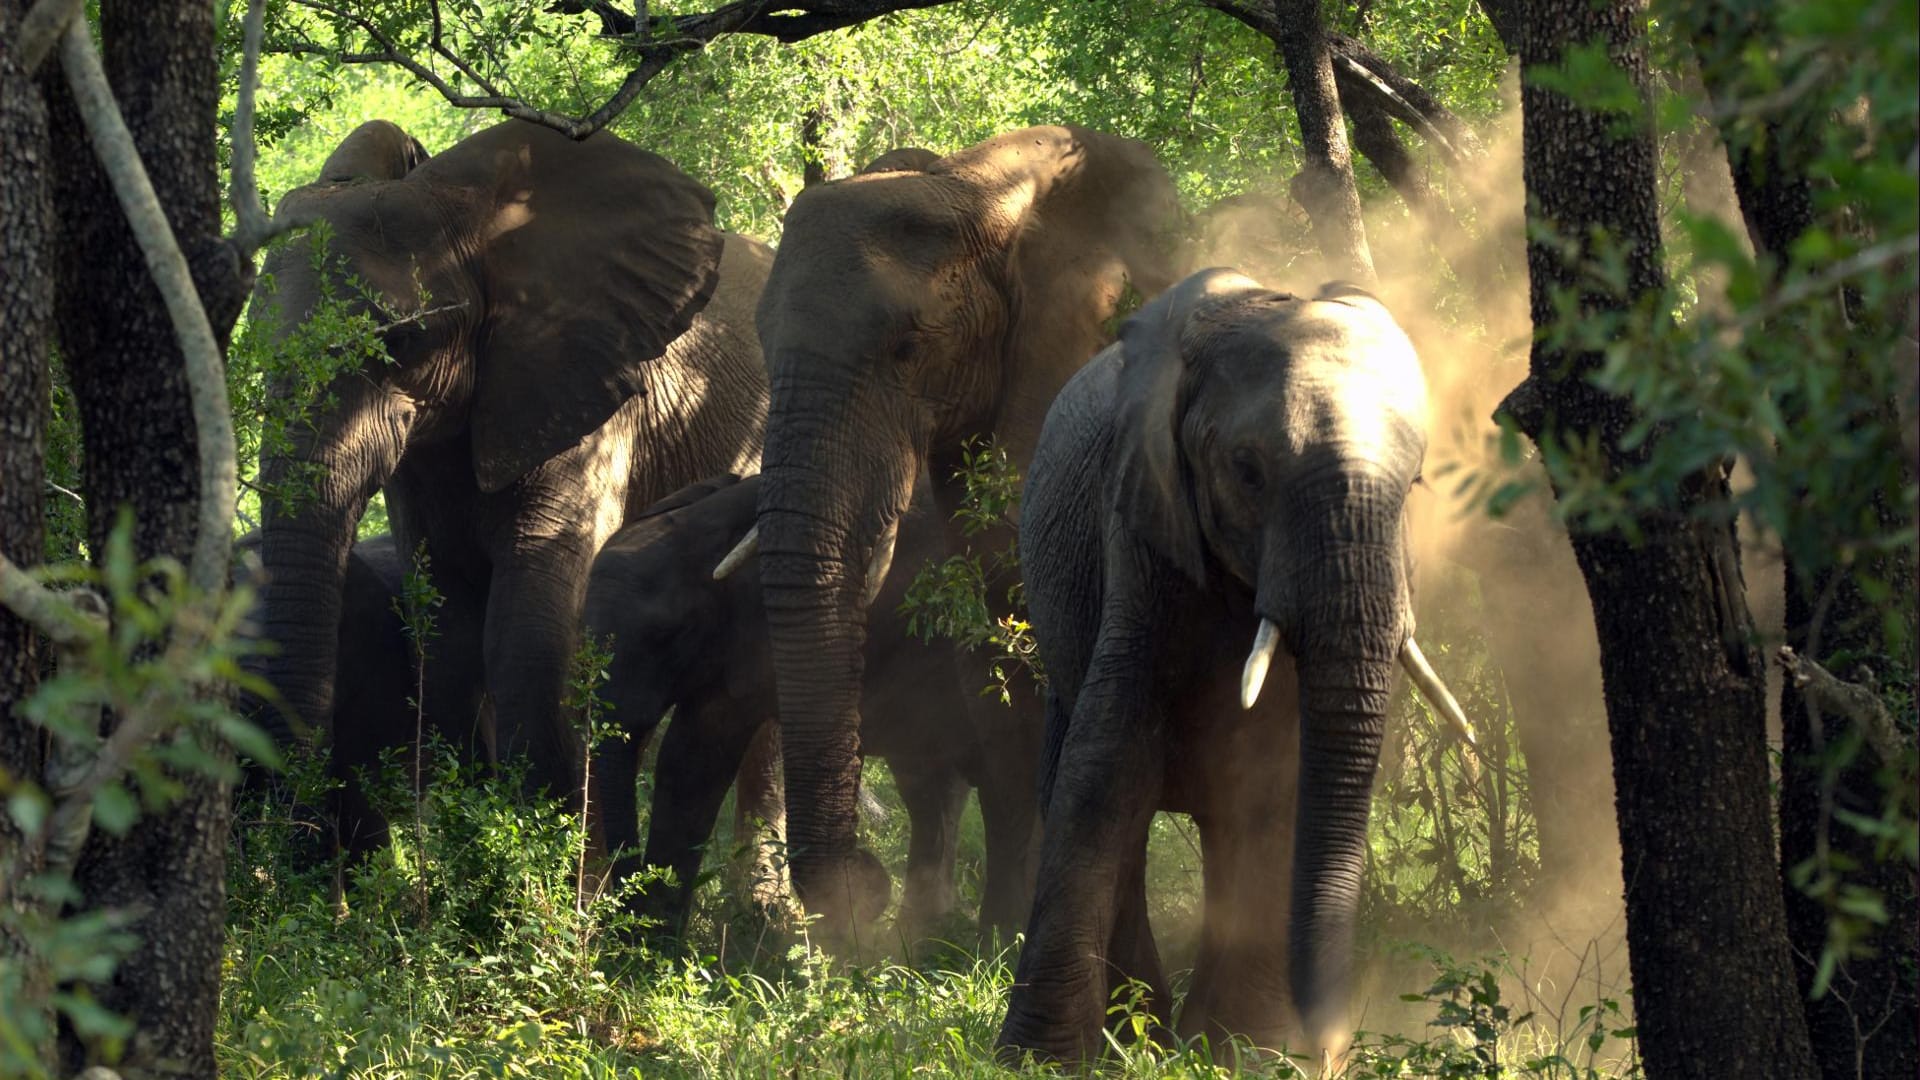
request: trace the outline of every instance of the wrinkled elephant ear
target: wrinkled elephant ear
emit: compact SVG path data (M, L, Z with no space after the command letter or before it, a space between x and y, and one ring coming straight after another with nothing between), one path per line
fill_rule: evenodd
M485 296L484 322L479 328L471 426L473 466L482 490L498 491L594 431L644 386L644 364L658 358L704 308L716 287L723 239L713 226L713 195L667 160L602 132L578 142L531 122L509 121L469 139L419 168L408 180L471 193L455 231L465 233Z
M1231 269L1211 268L1192 275L1140 309L1123 326L1120 337L1121 363L1115 402L1115 466L1108 480L1107 501L1110 508L1155 550L1197 582L1204 579L1202 540L1189 477L1176 440L1187 394L1190 360L1181 344L1189 322L1201 310L1252 293L1268 292L1251 279Z
M346 136L324 163L317 178L319 183L328 184L375 180L393 180L402 178L428 159L429 155L421 144L398 125L386 120L372 120L361 124Z

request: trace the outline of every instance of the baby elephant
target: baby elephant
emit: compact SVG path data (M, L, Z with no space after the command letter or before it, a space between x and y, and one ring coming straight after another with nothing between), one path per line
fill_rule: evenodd
M1120 337L1065 386L1048 413L1025 489L1020 547L1034 629L1048 674L1043 853L1029 930L1001 1037L1003 1047L1073 1060L1099 1052L1108 994L1118 976L1146 981L1160 1010L1169 1001L1143 905L1147 823L1159 808L1190 813L1201 834L1205 898L1201 945L1178 1030L1206 1034L1223 1050L1228 1035L1337 1055L1346 1047L1350 954L1365 862L1370 793L1396 669L1405 666L1459 727L1465 722L1414 646L1405 501L1421 470L1428 418L1424 376L1411 344L1382 304L1356 287L1335 283L1306 298L1277 293L1229 270L1204 270L1136 312Z
M646 905L676 933L684 929L703 845L714 827L720 804L755 735L775 716L777 702L757 565L750 563L716 581L714 568L754 525L760 478L724 478L687 488L635 518L603 548L591 572L585 618L588 633L613 636L613 658L604 695L630 739L603 743L594 765L593 800L601 809L606 847L623 854L613 866L616 881L643 865L673 868L679 887ZM1032 731L1016 745L984 746L968 714L951 644L912 637L897 610L913 577L926 561L946 554L938 521L914 514L900 527L897 556L872 608L865 658L861 751L888 761L910 817L911 841L901 923L913 934L930 928L954 907L957 827L969 784L978 787L986 830L987 868L980 926L1009 940L1026 909L1037 836L1034 774L1040 733ZM637 845L634 776L647 739L669 707L675 713L660 751L644 859L632 858ZM891 882L876 859L868 867L863 923L879 916L890 897Z

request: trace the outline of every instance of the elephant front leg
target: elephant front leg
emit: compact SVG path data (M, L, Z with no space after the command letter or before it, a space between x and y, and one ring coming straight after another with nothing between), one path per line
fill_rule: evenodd
M496 748L501 764L526 761L526 790L560 798L568 810L579 811L583 789L581 767L586 734L577 728L578 720L564 706L592 551L590 537L552 539L532 546L517 547L510 563L495 568L488 597L485 646L488 689L493 699L497 731Z
M936 763L896 759L890 764L910 821L910 842L900 922L911 942L933 933L957 905L955 877L959 824L969 787L955 769Z
M645 859L647 866L672 870L673 885L654 884L643 904L644 912L662 921L664 930L675 938L684 934L707 843L712 834L727 790L738 771L752 738L762 726L758 710L741 710L722 696L681 703L668 727L656 765Z
M779 723L772 721L762 723L751 739L735 778L735 806L733 837L737 863L738 891L761 909L771 911L780 907L789 895L784 855L779 849L784 842L785 811L780 772Z
M1081 1060L1098 1054L1113 971L1107 953L1124 908L1131 861L1142 858L1149 823L1162 787L1162 719L1139 675L1142 659L1132 654L1136 637L1109 624L1076 704L1051 790L1028 937L998 1043L1007 1050L1030 1049L1048 1059Z
M1246 813L1200 822L1200 852L1205 863L1206 901L1192 985L1178 1023L1182 1039L1205 1033L1218 1061L1229 1061L1232 1038L1243 1038L1266 1050L1282 1047L1286 1022L1286 915L1292 870L1291 805L1284 812Z
M1024 924L1031 905L1040 843L1038 790L1042 737L1039 703L1025 690L1017 691L1011 708L1002 708L994 729L984 733L979 751L979 798L985 834L986 864L979 922L983 943L1011 943L1014 933Z

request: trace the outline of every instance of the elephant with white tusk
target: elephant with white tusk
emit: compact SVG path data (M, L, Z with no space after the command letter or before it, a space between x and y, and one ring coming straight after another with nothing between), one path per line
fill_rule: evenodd
M1109 992L1129 978L1143 981L1162 1016L1171 999L1145 916L1144 865L1148 823L1156 809L1190 813L1202 835L1205 899L1201 947L1177 1031L1206 1035L1225 1052L1230 1035L1338 1056L1345 1049L1353 926L1365 863L1370 794L1396 669L1401 668L1469 740L1465 718L1414 643L1404 502L1421 469L1428 425L1425 380L1411 344L1382 304L1356 287L1334 282L1307 299L1272 291L1235 272L1214 269L1195 274L1145 306L1053 402L1025 489L1020 547L1031 617L1050 682L1043 778L1043 850L1028 935L1000 1039L1004 1048L1074 1061L1099 1053Z

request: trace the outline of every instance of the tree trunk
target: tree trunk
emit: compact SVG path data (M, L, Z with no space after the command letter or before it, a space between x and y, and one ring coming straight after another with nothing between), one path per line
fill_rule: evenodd
M1637 542L1617 530L1577 529L1572 542L1593 602L1614 764L1635 1010L1648 1077L1806 1077L1814 1069L1788 951L1768 800L1763 670L1752 640L1731 524L1700 513L1728 497L1723 475L1698 476L1664 506L1636 514ZM1625 130L1619 116L1591 111L1527 78L1522 88L1525 180L1533 224L1549 228L1587 259L1597 229L1621 246L1629 294L1578 293L1584 318L1625 317L1636 300L1663 290L1652 138L1646 122ZM1535 439L1597 437L1612 477L1638 466L1659 443L1658 435L1630 449L1621 442L1636 419L1629 404L1588 382L1603 357L1570 350L1548 336L1536 338L1529 377L1503 405ZM1524 10L1522 70L1559 66L1568 47L1598 41L1645 95L1645 14L1633 1L1537 0ZM1532 319L1541 331L1556 325L1559 295L1593 281L1543 236L1528 247Z
M1920 899L1912 870L1898 857L1879 857L1873 839L1828 817L1821 804L1825 750L1804 696L1786 679L1781 707L1783 755L1780 802L1782 865L1791 868L1814 860L1823 830L1833 859L1853 865L1844 878L1879 893L1891 922L1863 944L1877 954L1850 959L1835 972L1830 992L1812 997L1817 966L1827 943L1829 914L1823 904L1789 882L1784 887L1787 927L1813 1049L1826 1080L1858 1077L1907 1079L1920 1074L1920 1003L1912 960L1920 951ZM1815 199L1808 172L1814 134L1777 121L1778 115L1739 110L1741 62L1748 49L1769 44L1775 33L1769 7L1684 4L1685 31L1693 35L1706 88L1722 127L1736 194L1756 251L1775 260L1776 273L1784 271L1793 244L1816 224ZM1878 605L1856 583L1863 575L1886 584L1889 597L1913 597L1915 570L1912 548L1865 549L1854 566L1808 562L1789 553L1786 566L1786 642L1800 654L1822 661L1840 655L1880 663L1892 671L1912 671L1914 657L1900 654L1885 633ZM1832 780L1832 807L1877 819L1885 794L1872 755L1863 752ZM1881 525L1891 532L1899 516L1883 498L1877 505ZM1797 428L1803 418L1783 408L1783 422ZM1838 731L1837 718L1828 717L1826 731ZM1847 372L1865 368L1849 362Z
M50 259L52 207L46 174L49 152L44 104L12 48L0 44L0 142L7 164L0 172L0 483L0 554L21 567L35 566L44 558L43 495L53 298ZM36 689L42 659L38 634L0 606L0 775L33 778L44 776L42 733L15 711ZM0 968L18 973L5 992L21 994L21 1001L47 1001L48 989L36 968L25 963L25 945L0 923ZM16 41L24 0L0 0L0 43ZM19 852L22 837L10 814L0 814L0 852ZM8 1056L0 1051L0 1069Z
M136 557L190 558L199 496L196 444L183 360L171 323L54 63L42 72L54 139L55 208L62 225L55 268L58 330L82 419L90 544L99 553L121 507L132 509ZM140 945L98 992L100 1004L137 1022L122 1071L214 1075L213 1043L224 929L224 873L230 817L228 785L199 775L182 775L186 793L163 811L144 815L125 837L94 829L76 867L75 882L88 907L133 913ZM194 273L196 286L222 343L247 294L247 275L220 235L216 146L219 94L212 6L183 0L108 0L100 6L105 68L162 206ZM68 1031L61 1052L73 1070L85 1064L86 1047Z
M1362 220L1345 126L1337 94L1327 38L1321 22L1317 0L1273 0L1274 14L1280 32L1275 42L1286 66L1306 157L1305 166L1293 182L1292 196L1307 210L1330 272L1371 287L1376 278Z

